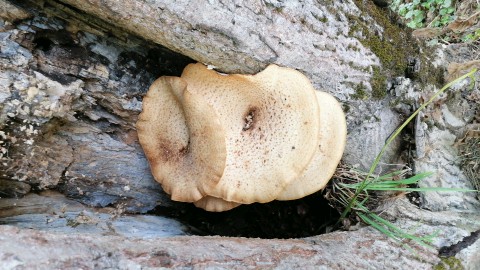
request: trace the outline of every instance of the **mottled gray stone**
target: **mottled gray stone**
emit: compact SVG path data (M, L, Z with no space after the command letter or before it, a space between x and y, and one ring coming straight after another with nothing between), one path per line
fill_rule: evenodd
M8 149L8 155L1 152L0 177L26 183L39 190L54 188L83 203L101 208L89 208L56 194L29 194L23 199L0 199L0 221L17 226L0 226L0 268L39 269L97 268L136 269L168 267L180 268L275 268L282 269L323 267L327 269L428 269L440 262L437 251L419 248L415 253L370 228L334 233L302 239L277 240L213 237L162 237L166 235L184 234L185 228L173 221L145 215L123 216L124 212L146 212L158 205L169 206L169 200L152 177L136 136L135 125L144 93L153 80L162 75L178 75L188 62L198 61L213 65L222 72L256 73L271 63L298 69L311 79L315 86L336 96L346 108L349 134L344 160L366 169L387 138L400 122L399 113L408 114L435 90L430 84L420 90L407 79L397 78L390 92L395 97L377 101L352 99L357 84L364 83L367 94L371 92L372 67L380 65L379 59L355 37L361 33L350 33L352 25L348 18L360 13L353 1L262 1L176 1L129 1L99 0L81 1L65 0L57 1L21 1L29 11L34 20L21 22L28 17L19 15L15 25L2 20L0 38L0 107L1 149ZM420 186L472 187L458 168L455 143L461 132L461 122L470 122L475 117L461 96L442 95L435 107L426 111L416 122L417 159L415 163L415 172L436 171L435 175L423 181ZM425 193L420 199L420 209L404 198L387 208L383 215L406 231L426 235L440 230L432 244L436 249L454 244L480 227L478 202L471 193L434 193ZM476 268L479 246L478 241L455 255L467 267ZM400 145L395 144L383 162L396 162ZM370 24L372 32L379 34L384 30L366 14L362 19ZM435 63L441 67L446 62L436 59ZM192 58L173 53L165 47Z
M5 84L0 85L0 124L6 135L1 146L9 155L1 155L0 169L4 177L25 182L40 189L60 187L66 194L92 206L102 206L123 203L130 212L146 212L159 204L168 205L168 199L152 177L136 136L135 123L141 108L141 98L153 80L161 75L179 75L183 67L192 60L129 34L120 27L202 62L214 65L220 70L231 72L257 72L268 64L273 63L298 69L311 79L315 86L334 95L349 108L347 115L349 133L344 161L367 169L383 143L399 122L399 116L388 107L386 100L356 100L351 98L356 84L363 83L367 92L372 91L368 81L372 75L372 66L379 65L378 58L356 38L348 35L350 27L347 16L359 13L359 9L350 1L333 3L333 7L312 1L294 4L245 2L231 3L207 3L179 2L174 5L159 1L127 2L120 5L115 1L66 2L93 15L84 14L54 1L48 1L49 6L27 1L23 4L33 17L32 21L20 22L0 33L2 80ZM396 162L398 145L392 145L383 162L388 163ZM377 32L383 30L366 14L364 20L372 22L372 26ZM97 18L112 22L107 24Z
M200 237L196 236L163 238L133 239L116 236L94 236L86 234L75 234L69 235L21 229L10 226L0 226L0 241L5 244L0 246L1 266L14 266L41 269L80 267L90 269L160 269L164 268L185 269L199 268L216 269L256 269L260 268L287 269L299 268L304 269L345 269L353 268L364 269L426 269L439 261L431 251L420 249L415 253L398 248L398 244L388 240L368 228L353 232L341 232L305 239L288 240L215 237Z
M30 15L27 11L26 11L9 2L10 1L0 0L0 18L1 18L7 21L13 22L19 20L25 19L31 16Z
M125 209L120 207L116 208L89 208L77 202L68 199L64 196L56 192L46 191L39 195L33 194L29 194L21 199L13 198L0 200L0 224L6 224L15 226L20 228L40 230L64 234L83 234L106 235L116 235L131 238L151 238L181 235L186 235L186 227L174 220L160 216L144 215L133 216L124 214Z
M66 194L92 206L102 206L122 204L128 212L146 212L158 205L167 206L171 203L158 183L154 181L136 135L135 123L141 108L141 99L151 82L160 75L178 75L186 64L192 61L162 47L119 32L122 38L105 36L79 21L73 15L69 24L52 15L39 14L37 8L31 11L33 21L18 21L15 26L5 27L0 34L0 102L0 177L23 182L39 189L59 188ZM51 6L44 12L63 12Z
M29 193L31 189L30 185L23 182L17 181L8 180L1 177L0 178L0 198L20 198Z
M479 268L480 266L480 256L478 256L480 249L480 239L477 240L477 241L470 246L460 251L458 255L456 257L463 262L464 262L464 265L465 269L470 270L475 270Z
M415 130L416 150L417 156L414 162L416 173L427 172L433 172L434 174L420 182L420 187L433 187L458 188L472 190L474 186L461 170L460 165L461 160L458 141L465 136L466 128L469 122L475 121L473 114L477 105L473 102L469 102L462 93L470 93L469 82L465 80L442 95L417 116ZM434 211L440 211L452 209L463 210L480 210L480 203L476 197L476 192L427 192L421 194L422 199L421 206ZM436 89L428 89L423 95L432 95Z
M397 128L401 123L397 113L393 111L387 106L377 108L375 111L369 111L366 107L363 115L357 115L357 117L364 117L365 122L360 125L352 127L348 130L348 138L343 158L341 159L348 164L355 165L359 165L359 168L367 172L373 161L381 150L387 139ZM401 138L397 138L391 144L384 154L389 158L382 160L389 164L398 162L399 149ZM385 164L381 163L377 168L378 173L383 169Z
M423 131L426 135L422 137L417 136L418 143L424 144L424 154L419 156L415 163L415 169L417 173L424 172L433 172L433 175L421 181L420 187L435 187L454 188L473 189L473 186L465 176L459 167L458 156L458 152L454 145L456 138L449 130L441 130L434 127ZM435 211L446 210L450 208L459 209L477 209L480 205L476 197L475 192L428 192L422 193L422 206Z
M363 83L366 92L371 92L370 79L373 75L372 67L380 65L379 59L354 36L349 34L351 26L347 16L358 16L361 12L352 1L333 1L327 4L309 0L296 3L279 1L235 1L231 2L217 1L178 1L173 5L168 1L153 1L125 2L120 8L116 1L91 1L87 2L64 0L62 1L110 22L198 61L214 66L218 70L228 73L255 73L272 63L297 69L310 78L317 89L331 93L350 108L347 114L348 127L347 148L344 159L347 163L358 164L364 169L368 169L371 162L388 136L400 121L397 113L389 109L384 100L356 100L351 98L356 86ZM382 160L387 163L397 162L398 145L393 145ZM382 33L383 29L368 14L363 14L361 19L370 23L371 29L375 34Z

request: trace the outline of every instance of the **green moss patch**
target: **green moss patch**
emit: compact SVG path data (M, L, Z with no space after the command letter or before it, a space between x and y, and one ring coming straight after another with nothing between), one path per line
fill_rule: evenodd
M452 256L453 257L441 258L441 262L440 262L435 266L432 268L435 270L463 270L465 269L460 260Z
M376 99L383 99L386 95L386 82L389 78L401 76L407 76L406 72L408 64L406 60L410 57L416 57L420 62L420 68L415 78L422 83L434 84L440 87L444 83L443 76L443 71L433 67L428 56L430 52L427 48L423 48L422 53L419 53L422 45L411 38L410 30L394 23L396 20L388 10L377 7L372 1L365 1L355 0L355 2L362 12L359 16L353 15L348 16L350 23L350 36L356 36L363 45L368 48L380 59L381 67L373 67L373 73L370 82L372 89L372 97ZM367 14L374 18L377 23L384 29L383 33L375 33L370 23L363 19ZM360 31L362 37L357 37Z

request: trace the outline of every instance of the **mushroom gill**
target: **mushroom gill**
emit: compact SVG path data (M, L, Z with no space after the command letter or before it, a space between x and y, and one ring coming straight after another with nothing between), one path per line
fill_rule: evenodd
M331 177L343 153L345 145L346 130L345 117L339 104L334 97L326 93L316 91L304 75L292 69L271 65L257 75L222 75L198 63L188 65L180 77L161 77L153 83L144 99L142 112L137 123L139 138L155 178L171 196L172 200L190 202L208 211L226 211L243 204L258 202L263 203L275 200L291 200L300 198L322 189Z

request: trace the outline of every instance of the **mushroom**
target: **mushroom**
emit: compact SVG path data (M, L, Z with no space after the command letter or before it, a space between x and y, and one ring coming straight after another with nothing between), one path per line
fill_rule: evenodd
M255 75L222 75L198 63L187 65L181 76L187 83L189 91L202 97L215 112L224 128L227 153L225 167L222 177L214 187L210 185L204 191L212 197L221 198L226 201L247 204L255 202L268 202L274 200L307 166L312 158L318 144L319 124L319 108L314 89L308 79L298 71L273 65L268 66L265 70Z
M317 91L316 94L320 109L320 125L319 142L318 147L311 162L304 172L286 188L277 198L277 200L292 200L304 197L314 193L325 187L328 182L331 178L342 156L345 147L347 130L345 117L340 105L334 97L328 93Z
M171 196L172 200L190 202L208 211L226 211L243 204L258 202L263 203L275 200L291 200L303 197L322 189L333 174L345 147L346 128L345 117L339 104L332 95L322 92L317 92L306 77L296 70L271 65L257 75L222 75L198 63L188 65L180 77L161 77L153 83L143 101L143 110L137 123L138 137L151 167L153 176Z
M206 196L201 199L195 202L194 203L195 206L211 212L221 212L230 210L236 207L241 205L240 203L232 202L227 201L221 198L217 198L212 196Z
M183 79L176 77L161 77L153 83L143 101L143 109L136 126L140 143L150 164L154 178L161 183L164 190L171 195L172 200L187 202L198 201L206 195L204 189L210 185L215 186L223 174L226 158L225 130L214 110L203 98L187 90L187 84Z
M303 173L290 183L277 198L277 200L295 200L307 196L316 192L325 187L332 176L342 156L346 141L346 123L344 114L340 105L332 95L324 92L316 91L316 95L320 110L319 120L320 122L319 145L311 161ZM219 212L226 211L234 208L242 204L226 201L220 198L207 196L194 203L197 207L202 208L208 211Z

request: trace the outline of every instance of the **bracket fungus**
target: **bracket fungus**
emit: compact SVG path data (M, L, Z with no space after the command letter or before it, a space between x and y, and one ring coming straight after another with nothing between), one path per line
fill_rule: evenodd
M264 203L274 200L292 200L301 198L322 189L334 173L343 153L346 137L345 117L339 103L329 94L315 90L307 78L299 72L292 69L271 65L257 75L223 75L208 69L202 63L188 65L180 77L161 77L153 83L143 101L143 109L137 124L139 140L150 164L153 176L171 196L172 200L190 202L208 211L226 211L239 205L257 202Z

